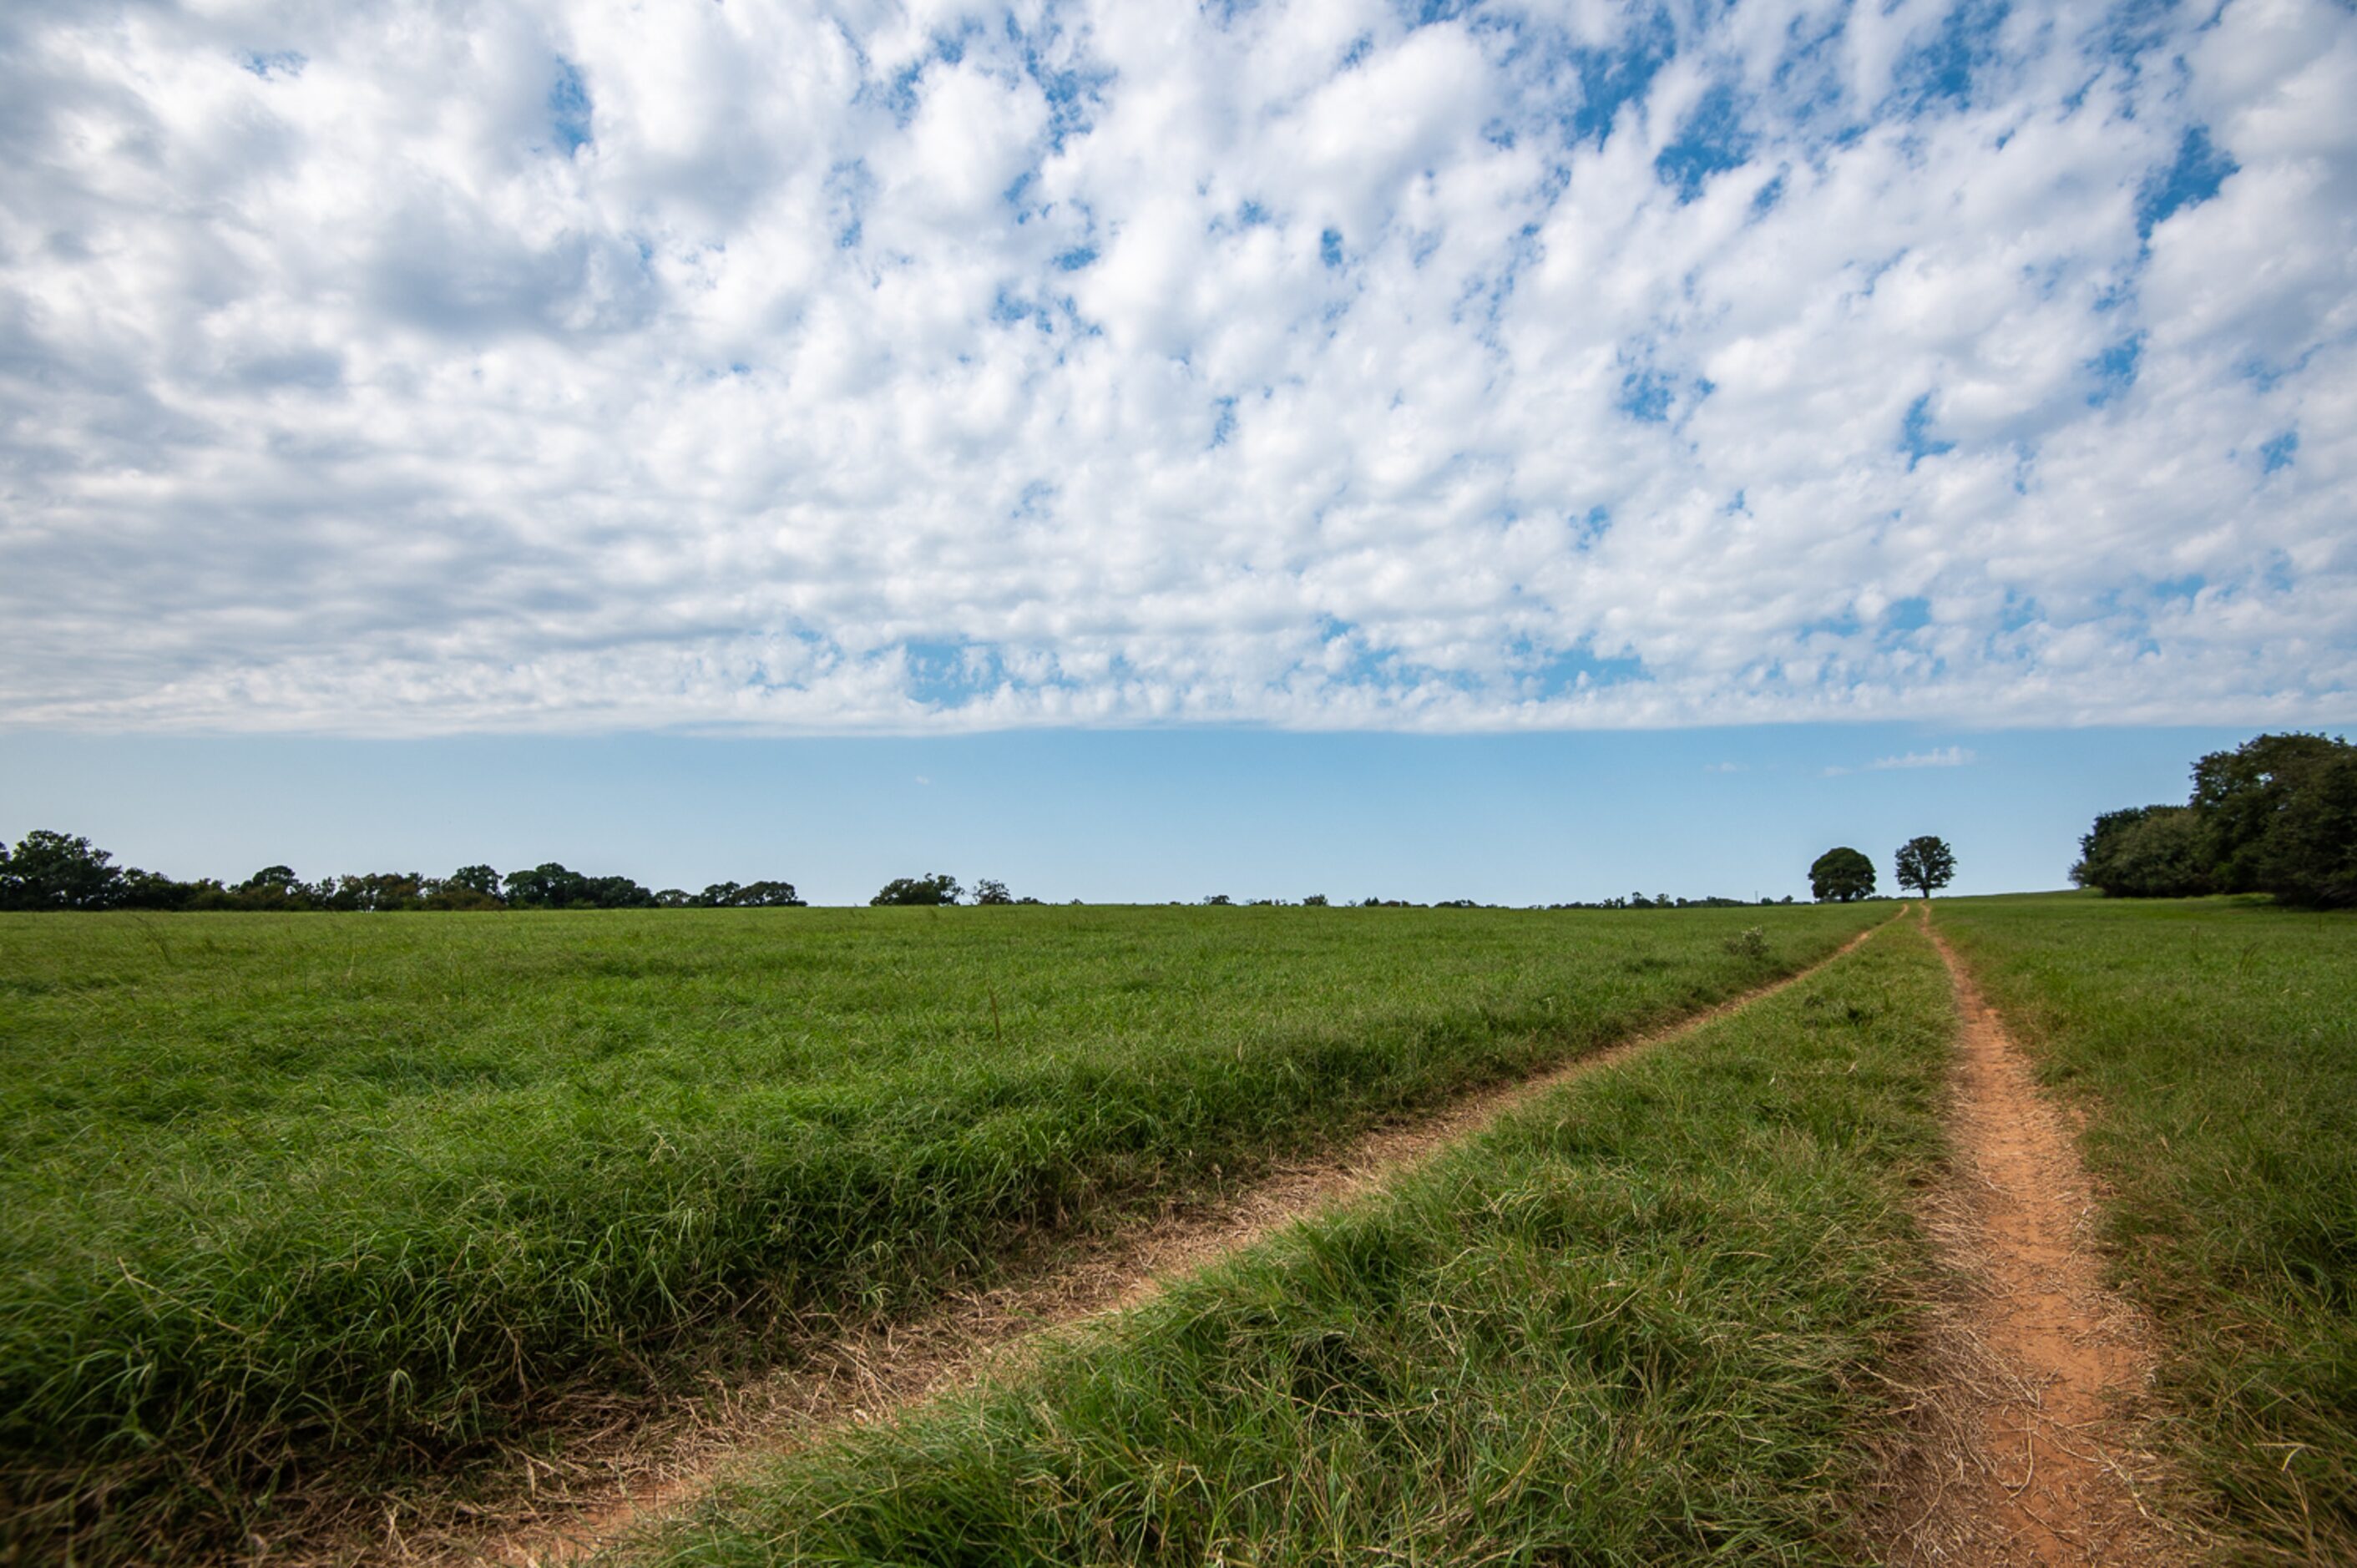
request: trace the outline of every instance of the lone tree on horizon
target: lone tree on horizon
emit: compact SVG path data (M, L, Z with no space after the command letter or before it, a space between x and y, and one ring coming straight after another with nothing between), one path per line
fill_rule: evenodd
M1838 846L1824 853L1813 865L1810 871L1813 897L1819 901L1848 902L1866 897L1875 891L1877 876L1871 862L1863 853L1848 846Z
M1942 838L1932 835L1919 835L1898 849L1895 863L1895 875L1901 887L1916 888L1928 900L1936 889L1946 886L1953 880L1955 864L1953 853Z

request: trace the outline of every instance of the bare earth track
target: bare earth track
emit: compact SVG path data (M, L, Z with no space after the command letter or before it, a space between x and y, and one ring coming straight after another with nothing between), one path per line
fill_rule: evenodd
M634 1527L679 1510L705 1494L732 1461L790 1450L830 1430L872 1422L1018 1357L1042 1335L1145 1300L1169 1280L1195 1272L1297 1220L1364 1194L1519 1106L1577 1077L1696 1028L1794 984L1866 941L1877 926L1805 970L1666 1026L1529 1077L1469 1096L1409 1124L1380 1129L1319 1158L1283 1165L1243 1191L1092 1244L1079 1258L1049 1274L954 1298L911 1322L856 1329L750 1388L727 1391L696 1418L597 1444L563 1468L535 1467L512 1508L479 1517L471 1527L414 1529L389 1516L364 1554L383 1563L498 1563L525 1568L577 1561L611 1544Z
M1930 1198L1928 1219L1950 1271L1913 1414L1878 1531L1892 1563L1996 1568L2032 1564L2170 1565L2190 1560L2186 1544L2156 1523L2140 1498L2157 1471L2136 1442L2137 1402L2150 1378L2149 1330L2135 1309L2104 1286L2090 1244L2094 1196L2062 1112L2039 1092L2028 1063L1950 948L1928 924L1952 975L1963 1020L1954 1123L1958 1180ZM1338 1153L1282 1166L1242 1191L1094 1241L1057 1269L952 1299L911 1322L853 1329L754 1386L726 1391L693 1418L619 1433L528 1473L512 1505L463 1525L405 1531L393 1517L360 1554L383 1562L541 1566L579 1560L697 1500L735 1461L788 1451L835 1429L873 1422L995 1368L1010 1368L1045 1336L1125 1306L1294 1221L1360 1197L1558 1085L1717 1019L1797 983L1874 935L1867 930L1812 968L1656 1031L1469 1097L1412 1123L1377 1130Z
M1925 923L1952 974L1962 1020L1954 1129L1958 1181L1931 1200L1930 1226L1951 1273L1952 1287L1937 1304L1936 1328L1890 1528L1894 1563L1988 1568L2023 1564L2168 1564L2186 1560L2186 1549L2154 1521L2139 1494L2152 1486L2154 1461L2136 1444L2137 1404L2151 1378L2149 1331L2137 1311L2104 1285L2091 1240L2095 1197L2062 1112L2039 1091L2029 1063L1946 942L1930 926Z

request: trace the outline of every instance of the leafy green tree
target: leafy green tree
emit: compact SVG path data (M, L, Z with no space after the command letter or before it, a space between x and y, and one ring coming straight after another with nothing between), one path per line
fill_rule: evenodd
M886 885L870 901L871 906L946 906L957 904L964 891L956 878L946 874L933 874L926 876L897 878Z
M732 880L710 884L694 900L698 906L711 908L726 908L735 906L742 886Z
M321 901L321 890L303 882L291 868L282 864L264 867L231 890L241 908L269 910L307 910L316 908Z
M338 878L321 901L333 910L380 912L418 908L424 906L426 891L425 880L418 872L366 874Z
M2345 742L2309 733L2261 734L2234 749L2206 754L2193 765L2190 803L2216 837L2217 880L2222 892L2262 891L2268 874L2270 832L2318 768L2349 747Z
M1304 907L1316 908L1324 908L1329 906L1329 901L1327 896L1322 894L1314 894L1305 897L1302 902Z
M511 872L504 878L508 902L519 908L560 908L588 906L591 902L588 878L559 863L552 862L526 870Z
M220 884L212 882L183 883L160 874L135 868L124 871L115 903L118 908L145 910L177 910L189 908L202 894L220 892Z
M1895 858L1894 875L1902 888L1914 887L1928 899L1938 888L1947 886L1953 879L1955 863L1953 852L1943 840L1934 835L1918 835L1900 847Z
M2073 885L2083 887L2093 887L2113 895L2113 863L2129 830L2153 813L2172 809L2166 804L2120 809L2097 814L2088 832L2081 836L2079 859L2069 871Z
M490 900L499 900L502 895L501 878L499 873L488 865L478 864L458 868L443 881L443 890L478 894Z
M480 880L471 878L463 882L455 877L441 879L426 879L421 908L439 911L489 911L507 908L505 900L494 893L483 891ZM490 880L495 886L500 880L496 873L491 873Z
M2357 904L2357 746L2342 746L2330 755L2317 758L2302 770L2296 788L2288 791L2266 834L2257 859L2258 886L2282 902L2324 908L2345 908Z
M2266 891L2287 902L2330 907L2357 901L2350 884L2357 875L2357 748L2340 737L2290 732L2257 736L2236 749L2208 754L2195 763L2190 803L2216 841L2213 881L2222 892Z
M98 909L113 907L121 894L124 871L112 865L112 854L94 846L87 837L34 829L20 840L13 852L0 856L0 908L21 909Z
M1848 846L1838 846L1825 852L1812 865L1810 875L1813 897L1819 901L1846 902L1859 900L1875 893L1877 877L1872 863L1863 853Z
M2077 885L2095 887L2110 897L2188 897L2212 891L2216 869L2216 838L2201 813L2187 806L2157 805L2103 813L2082 841L2082 857L2071 873Z
M974 903L985 906L1013 905L1016 901L1004 881L985 878L978 881L974 890Z
M739 908L797 908L805 906L792 884L781 881L763 880L748 885L738 890L735 903Z
M629 877L616 875L584 879L582 902L592 908L640 908L655 907L655 896L651 891Z

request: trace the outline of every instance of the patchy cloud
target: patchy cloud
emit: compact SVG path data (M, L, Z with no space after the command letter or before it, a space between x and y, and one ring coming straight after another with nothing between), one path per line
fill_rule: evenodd
M1449 730L1876 718L1972 723L2342 723L2357 706L2357 16L2330 0L2254 0L2099 19L2081 6L1768 4L1723 12L1480 5L1422 27L1390 4L1128 5L411 5L12 6L0 22L0 724L377 733L657 727L820 732L1211 722Z
M1867 766L1874 770L1906 769L1934 768L1954 768L1971 765L1976 758L1973 751L1959 746L1951 746L1924 752L1912 752L1878 758Z
M1912 751L1877 758L1860 767L1830 764L1822 770L1824 777L1835 777L1864 771L1903 770L1924 768L1944 768L1970 766L1977 760L1975 752L1961 746L1953 745L1921 752Z

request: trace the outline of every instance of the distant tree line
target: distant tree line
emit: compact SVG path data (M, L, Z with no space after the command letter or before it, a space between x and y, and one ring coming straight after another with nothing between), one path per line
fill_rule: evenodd
M967 898L967 891L954 875L937 873L921 876L895 878L868 901L873 907L939 907L957 905ZM1015 897L1003 881L986 878L978 881L970 897L974 906L1040 905L1041 900L1031 897Z
M1462 898L1439 900L1428 904L1411 900L1370 897L1355 901L1343 899L1339 907L1376 908L1523 908L1553 910L1641 908L1741 908L1773 906L1781 900L1766 897L1749 900L1714 897L1692 898L1675 897L1664 893L1652 899L1635 892L1625 897L1614 897L1594 901L1570 901L1528 906L1500 905ZM1239 901L1224 894L1214 894L1200 900L1204 907L1235 907ZM1326 895L1313 894L1297 901L1301 907L1321 908L1335 907ZM1243 900L1249 907L1289 907L1294 901L1279 897ZM1788 905L1795 901L1787 895L1780 902Z
M675 888L651 891L625 875L590 876L554 862L502 875L487 865L468 865L440 878L412 872L370 873L303 881L288 865L268 865L238 884L210 878L184 881L113 863L113 857L84 837L43 830L27 832L12 850L0 845L0 910L98 909L323 911L467 910L505 908L785 908L803 905L791 882L716 883L695 894Z
M2115 897L2183 897L2214 893L2266 893L2287 904L2337 908L2357 904L2357 747L2341 737L2288 732L2259 735L2237 748L2209 753L2193 763L2191 793L2186 804L2158 804L2104 812L2081 841L2081 857L2070 873L2075 884Z
M794 885L781 880L714 883L697 893L673 887L652 891L626 875L587 875L554 861L502 875L486 864L463 866L439 878L414 872L368 873L304 881L289 865L271 865L235 884L208 877L187 881L122 865L85 837L42 830L29 832L12 849L0 840L0 910L110 909L385 912L413 910L803 908ZM955 875L937 873L891 879L868 902L876 907L1039 906L1039 898L1014 896L1004 881L983 877L969 891ZM1793 903L1794 898L1648 896L1641 891L1620 897L1549 903L1544 909L1646 909L1746 908ZM1811 869L1817 898L1871 897L1874 869L1857 851L1832 851ZM1354 907L1405 908L1491 908L1506 907L1460 897L1433 903L1368 896ZM1311 894L1297 901L1302 907L1334 907L1326 894ZM1253 906L1283 907L1293 900L1271 897L1241 901ZM1228 907L1240 902L1222 893L1200 900L1205 906Z
M1625 897L1613 897L1592 902L1570 902L1549 905L1549 908L1658 909L1700 908L1730 908L1766 907L1780 903L1789 905L1795 901L1789 894L1779 899L1765 897L1750 900L1712 896L1691 898L1661 893L1649 899L1640 892L1633 892Z

